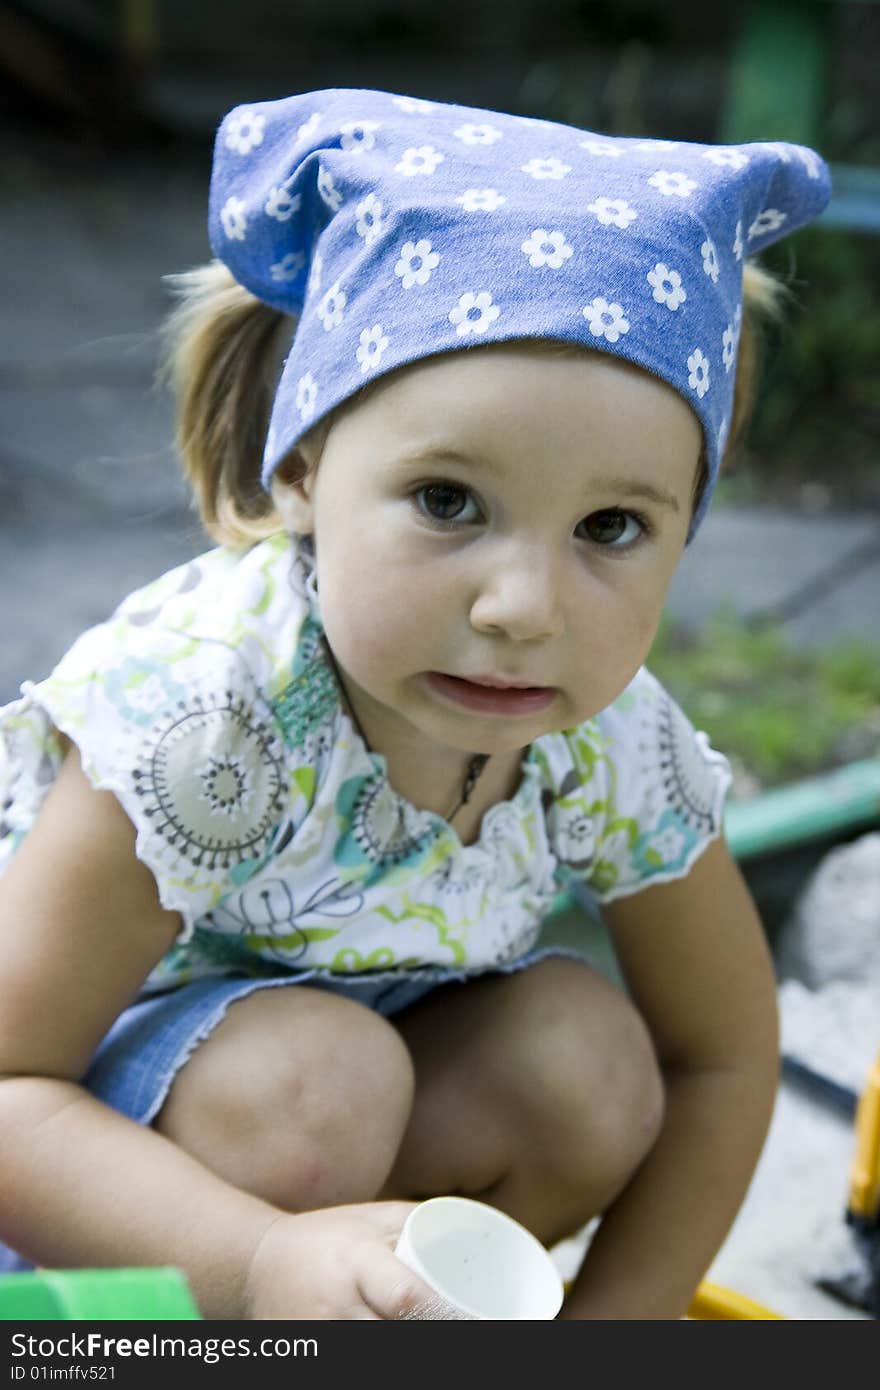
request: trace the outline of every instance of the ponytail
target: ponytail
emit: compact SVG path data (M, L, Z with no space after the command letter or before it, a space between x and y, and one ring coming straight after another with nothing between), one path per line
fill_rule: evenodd
M276 532L282 526L271 496L263 488L259 477L271 406L283 355L296 325L292 319L257 299L236 282L224 264L215 260L206 265L164 278L180 301L162 325L157 385L171 383L176 399L176 443L205 531L221 545L244 548Z
M737 357L731 426L725 451L725 459L747 424L754 408L763 346L763 331L767 324L780 322L791 294L787 286L757 262L746 260L743 267L742 322Z

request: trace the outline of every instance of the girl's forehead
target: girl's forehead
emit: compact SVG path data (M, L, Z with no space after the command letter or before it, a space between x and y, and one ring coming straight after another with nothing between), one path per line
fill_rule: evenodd
M590 350L519 340L464 352L443 354L402 368L377 383L366 401L365 414L401 439L447 441L464 433L487 437L513 429L552 435L564 434L572 428L591 434L610 431L623 438L650 422L658 431L691 432L696 441L701 434L698 418L682 395L661 378L633 365Z
M702 430L695 412L668 384L642 370L585 351L554 355L525 343L445 355L404 369L375 384L363 406L343 413L333 452L353 460L372 460L376 469L455 465L461 476L493 477L498 483L526 471L570 479L620 476L632 470L688 489L701 451Z

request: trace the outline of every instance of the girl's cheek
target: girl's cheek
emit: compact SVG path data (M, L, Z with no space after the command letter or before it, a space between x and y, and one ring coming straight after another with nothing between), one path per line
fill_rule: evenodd
M411 645L411 634L406 630L401 631L383 608L364 603L351 610L346 625L346 637L345 646L351 665L374 679L399 667Z

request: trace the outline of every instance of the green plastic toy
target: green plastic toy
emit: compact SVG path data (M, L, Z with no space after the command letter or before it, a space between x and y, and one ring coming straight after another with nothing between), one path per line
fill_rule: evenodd
M122 1269L43 1270L0 1277L0 1320L148 1320L200 1320L200 1314L182 1272L172 1266Z

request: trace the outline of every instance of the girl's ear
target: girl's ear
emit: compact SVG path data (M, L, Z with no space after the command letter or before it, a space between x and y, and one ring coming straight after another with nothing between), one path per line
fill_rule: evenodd
M314 471L310 469L306 460L298 450L293 450L277 467L271 479L271 490L274 504L286 531L302 535L312 534L314 530L312 490L314 479Z

